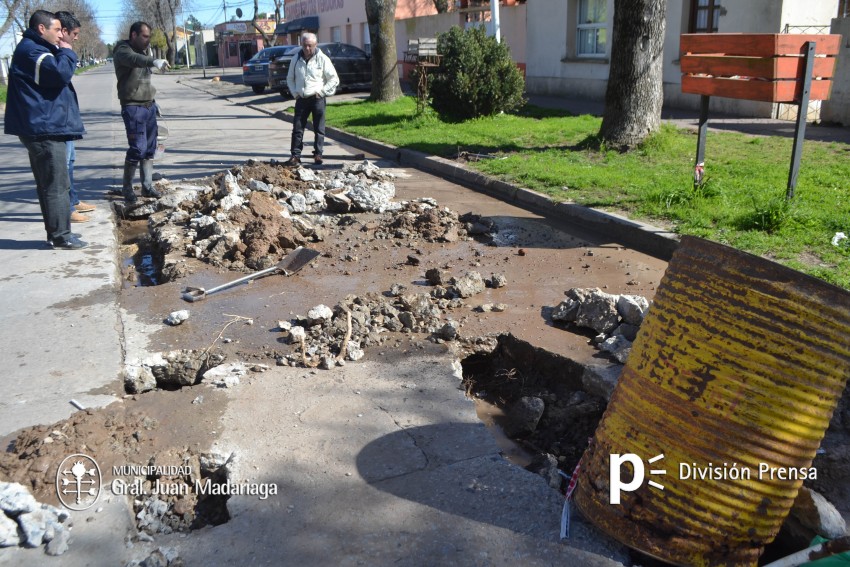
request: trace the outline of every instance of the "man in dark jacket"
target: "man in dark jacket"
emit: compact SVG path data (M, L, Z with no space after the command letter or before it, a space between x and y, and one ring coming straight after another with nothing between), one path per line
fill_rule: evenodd
M130 29L129 39L118 42L113 51L113 60L117 80L118 96L122 109L121 113L124 122L129 145L125 158L122 193L127 203L133 205L137 200L132 183L136 169L140 165L141 174L142 196L157 198L161 196L153 187L153 159L156 149L158 131L157 122L157 107L154 99L156 91L151 82L152 67L164 72L170 66L165 59L156 59L146 54L151 38L151 26L144 22L134 22Z
M10 70L4 129L6 134L16 135L27 148L48 240L56 249L79 249L88 246L70 232L70 206L69 195L70 183L67 166L66 141L82 138L85 132L79 110L78 100L71 83L77 63L77 58L70 45L64 42L60 23L53 13L38 9L31 16L28 27L14 53Z

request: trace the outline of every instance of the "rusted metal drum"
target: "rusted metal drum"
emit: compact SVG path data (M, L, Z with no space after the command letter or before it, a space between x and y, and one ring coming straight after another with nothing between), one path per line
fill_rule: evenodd
M582 513L601 529L627 545L662 560L681 565L755 565L765 545L776 536L806 476L818 473L811 465L850 372L850 293L770 261L698 238L684 237L668 266L595 437L583 457L575 499Z

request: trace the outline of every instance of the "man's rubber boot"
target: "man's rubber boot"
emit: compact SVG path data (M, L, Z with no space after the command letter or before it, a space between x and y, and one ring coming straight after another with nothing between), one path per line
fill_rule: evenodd
M143 196L157 199L163 196L153 186L153 160L149 159L141 160L141 191Z
M135 175L137 164L129 161L125 161L124 168L123 179L122 194L127 204L134 204L137 202L137 198L134 192L133 185L133 180Z

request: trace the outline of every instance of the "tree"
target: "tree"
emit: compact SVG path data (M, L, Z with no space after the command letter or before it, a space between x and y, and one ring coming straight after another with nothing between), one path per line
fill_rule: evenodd
M438 13L444 13L448 12L449 6L449 0L433 0L435 6Z
M665 26L666 0L615 0L612 53L600 137L609 146L621 149L632 149L642 142L647 136L659 128L663 98L662 66Z
M268 15L258 13L258 0L254 0L254 13L251 22L252 25L257 32L261 34L265 47L276 45L277 36L274 34L268 34L268 32L257 24L257 19L265 19ZM282 0L274 0L275 8L274 19L275 23L280 22L281 16Z
M366 13L371 43L372 75L371 100L388 102L398 98L402 95L397 68L397 58L395 34L395 16L397 0L366 0Z
M2 24L0 24L0 37L2 37L11 27L15 22L17 13L23 2L23 0L2 0L2 5L6 12L6 17Z
M185 27L193 31L203 31L203 24L192 14L190 14L185 23Z

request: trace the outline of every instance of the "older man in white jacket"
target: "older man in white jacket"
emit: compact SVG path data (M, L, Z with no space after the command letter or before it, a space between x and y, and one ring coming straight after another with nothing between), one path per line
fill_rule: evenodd
M297 165L301 163L300 157L303 149L303 135L310 113L313 117L314 145L314 162L321 165L325 131L325 119L326 97L333 95L339 83L339 79L331 60L318 48L316 35L312 33L304 33L301 39L302 48L293 57L288 70L287 83L290 93L296 98L294 122L291 143L291 157L285 164L290 165Z

